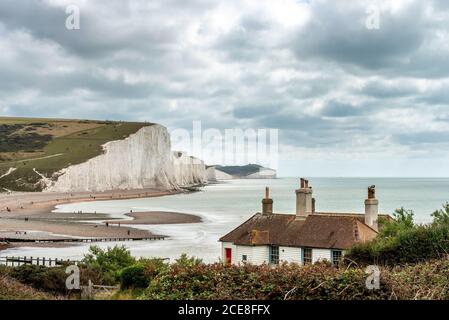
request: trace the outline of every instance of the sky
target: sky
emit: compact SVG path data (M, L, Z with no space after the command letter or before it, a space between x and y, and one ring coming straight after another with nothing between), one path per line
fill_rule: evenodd
M228 128L278 129L279 176L362 176L449 177L449 2L444 0L347 1L343 0L250 0L137 0L129 1L1 0L0 5L0 116L20 116L147 121L159 123L172 130L183 128L191 131L194 121L200 121L202 128L213 128L223 132ZM79 28L67 28L67 21L74 23L72 11L65 11L73 3L79 10Z

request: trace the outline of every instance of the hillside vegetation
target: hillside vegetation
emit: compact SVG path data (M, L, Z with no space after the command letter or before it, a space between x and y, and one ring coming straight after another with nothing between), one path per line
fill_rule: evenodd
M103 152L102 145L110 141L123 139L136 132L143 127L151 124L146 123L124 122L77 120L40 119L18 118L0 118L0 191L41 191L44 186L39 182L44 177L50 179L57 179L56 173L66 167L84 162L91 158L99 155Z
M345 258L355 261L360 264L365 265L376 264L393 266L401 264L412 264L435 259L445 258L449 257L449 203L445 203L442 208L432 213L433 221L431 224L418 224L414 223L413 218L414 214L412 210L407 210L403 208L397 210L393 215L395 219L391 221L380 221L382 227L378 236L371 241L359 244L350 249Z
M86 285L89 279L95 284L112 285L120 285L120 289L105 296L95 296L91 298L110 299L163 299L177 300L192 299L213 300L218 299L303 300L313 299L324 300L421 299L449 299L449 260L443 259L392 267L380 266L379 287L368 286L371 274L363 267L354 263L336 268L329 263L323 262L304 266L296 264L282 264L278 266L263 265L259 266L249 264L228 266L221 263L207 264L198 259L183 256L171 264L159 259L134 259L124 247L116 247L104 250L92 246L91 251L79 265L81 273L81 284ZM65 267L48 268L40 266L25 265L20 267L0 269L0 288L2 277L9 277L8 287L21 286L25 288L33 287L39 293L36 297L50 298L61 297L76 299L81 297L81 293L65 290ZM21 298L18 292L0 290L0 299L9 299Z
M238 177L242 177L257 173L263 168L262 166L255 164L247 164L249 165L239 166L224 166L216 165L215 167L221 171L222 171L230 175Z

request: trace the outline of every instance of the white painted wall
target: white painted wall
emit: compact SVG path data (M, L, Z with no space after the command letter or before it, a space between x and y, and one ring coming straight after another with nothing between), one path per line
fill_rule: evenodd
M329 249L312 249L312 263L315 263L319 261L326 260L331 261L331 250Z
M302 264L301 248L297 247L280 247L279 250L279 257L281 262L295 263Z
M237 251L236 247L233 243L227 242L222 242L222 262L224 263L226 260L226 255L225 250L226 248L230 248L232 251L231 261L234 265L236 263L237 259Z
M269 263L269 247L267 246L255 246L251 248L253 248L253 252L252 263L254 264L258 264Z
M237 246L237 258L235 262L238 263L244 262L243 261L243 257L241 256L246 255L247 257L247 261L245 262L253 263L254 265L253 258L253 248L255 247L249 246Z
M237 264L242 263L242 256L247 255L247 262L252 264L259 265L266 263L269 263L269 246L243 246L239 245L237 246L232 243L226 242L222 242L222 260L225 261L225 248L231 248L232 252L232 263ZM302 257L302 251L300 247L289 247L279 246L279 258L280 262L294 263L303 264ZM324 249L312 248L312 263L325 260L331 262L331 249Z
M237 246L232 243L226 242L222 242L222 261L224 262L226 257L225 250L226 248L230 248L232 251L232 263L237 264L242 263L242 256L245 255L247 256L247 262L258 265L264 263L268 263L269 255L269 246Z

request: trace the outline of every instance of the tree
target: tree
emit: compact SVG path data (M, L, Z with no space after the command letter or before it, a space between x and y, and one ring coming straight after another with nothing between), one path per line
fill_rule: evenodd
M433 217L433 224L438 225L449 225L449 202L445 202L447 203L443 204L443 209L437 210L430 215Z
M393 215L394 219L393 221L385 220L387 221L382 221L380 230L379 235L380 238L386 238L396 236L403 231L413 229L415 226L413 219L414 214L413 210L407 210L403 207L399 208L401 209L396 209Z

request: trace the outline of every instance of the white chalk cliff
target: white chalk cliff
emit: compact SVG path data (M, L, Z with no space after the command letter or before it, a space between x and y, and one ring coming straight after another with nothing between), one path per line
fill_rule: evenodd
M45 191L64 192L89 191L123 190L149 188L154 188L170 190L185 186L206 183L206 169L204 163L200 160L186 155L182 153L172 152L169 133L165 127L156 124L144 127L124 140L112 141L103 145L104 153L83 163L66 168L59 172L57 180L47 184Z

